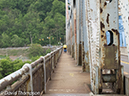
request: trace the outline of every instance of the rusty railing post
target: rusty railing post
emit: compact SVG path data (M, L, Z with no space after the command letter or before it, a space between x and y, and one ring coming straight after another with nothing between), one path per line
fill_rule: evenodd
M40 57L42 58L44 62L43 63L44 74L43 78L44 77L43 81L44 79L43 83L44 81L44 87L43 85L44 89L44 93L43 91L44 95L46 92L46 68L45 61L45 57L43 56Z

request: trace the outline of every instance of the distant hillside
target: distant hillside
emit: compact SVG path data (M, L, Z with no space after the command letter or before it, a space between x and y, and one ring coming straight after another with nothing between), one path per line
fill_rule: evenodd
M58 44L58 42L63 42L65 38L64 39L65 33L65 0L0 0L0 47L19 47L26 46L32 43L37 43L42 45L46 45L50 43L53 45Z

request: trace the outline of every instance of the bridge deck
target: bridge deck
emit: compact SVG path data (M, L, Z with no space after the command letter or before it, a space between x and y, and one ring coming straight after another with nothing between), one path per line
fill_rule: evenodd
M62 56L61 56L54 73L52 75L52 79L48 82L47 86L47 90L46 94L43 95L46 96L54 96L55 93L56 94L76 94L76 95L77 96L77 94L80 94L79 96L83 96L84 93L85 95L86 96L86 94L90 93L90 75L89 73L85 73L84 71L84 74L81 70L82 67L81 66L77 66L75 63L75 62L71 56L67 53L62 53ZM52 94L53 94L53 95L49 95ZM58 95L61 96L63 95ZM69 95L72 96L74 95Z

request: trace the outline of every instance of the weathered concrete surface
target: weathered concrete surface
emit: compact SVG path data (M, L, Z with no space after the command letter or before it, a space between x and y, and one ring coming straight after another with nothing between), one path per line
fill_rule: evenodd
M46 94L43 94L43 96L85 96L83 95L87 96L90 92L90 74L88 73L83 73L82 71L82 67L80 66L76 66L76 64L73 58L67 53L63 53L57 65L57 68L56 68L54 73L52 75L52 80L48 82L47 86L47 90Z

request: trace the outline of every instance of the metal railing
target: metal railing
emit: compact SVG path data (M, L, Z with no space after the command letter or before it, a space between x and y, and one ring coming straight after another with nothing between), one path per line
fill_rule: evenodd
M59 47L61 48L58 48L50 53L46 54L48 55L42 56L37 60L33 62L30 64L25 64L22 68L7 76L0 80L0 96L2 96L6 95L6 96L10 95L12 96L23 95L27 96L30 95L34 96L35 95L40 95L46 92L46 85L47 81L51 79L51 74L54 70L54 68L55 68L60 57L61 56L63 47Z

